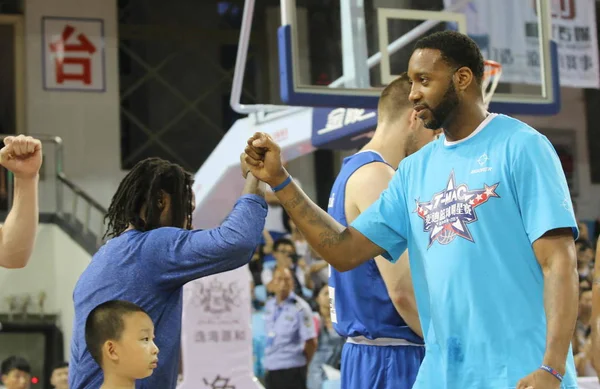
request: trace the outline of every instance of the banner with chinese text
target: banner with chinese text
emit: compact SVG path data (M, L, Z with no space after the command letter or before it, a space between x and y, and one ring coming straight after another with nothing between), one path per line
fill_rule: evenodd
M479 44L485 58L500 62L503 66L502 82L540 85L540 64L536 4L536 0L504 0L500 1L480 0L472 0L461 12L467 15L467 32ZM596 0L551 0L552 10L552 33L558 47L560 75L560 82L562 86L582 88L600 88L600 83L596 21ZM446 8L459 0L443 0Z
M106 91L104 24L103 19L54 17L42 17L42 31L43 35L42 46L43 86L44 90L102 92Z
M252 344L250 274L247 266L235 270L203 278L189 283L184 287L182 335L182 360L183 380L177 389L256 389L257 385L254 381Z

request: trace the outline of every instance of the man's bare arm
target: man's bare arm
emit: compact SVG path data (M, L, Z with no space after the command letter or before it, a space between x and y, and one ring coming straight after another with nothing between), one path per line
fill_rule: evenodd
M566 371L566 360L576 323L578 307L578 276L576 264L576 252L571 229L562 228L550 231L534 242L533 247L536 257L542 269L544 277L544 305L546 313L547 327L546 348L543 363L555 369L563 375Z
M413 331L422 337L422 331L418 314L416 300L413 288L407 250L394 264L381 256L376 257L375 261L381 274L391 300L397 311ZM376 201L387 187L395 172L391 167L383 163L371 163L360 168L350 178L346 187L346 215L349 222L353 221L358 215L363 212Z
M381 274L394 307L409 327L422 338L423 336L416 299L414 292L410 270L410 266L407 251L405 251L399 259L394 263L389 262L388 260L380 256L376 257L375 260Z
M264 198L266 189L266 184L256 179L252 173L247 173L246 178L245 185L242 194L255 194L260 196Z
M0 267L13 268L22 268L27 264L34 247L39 218L38 205L38 189L39 171L42 161L42 146L40 141L28 136L20 135L15 137L9 136L4 139L5 146L0 150L0 164L13 173L14 177L14 202L3 226L0 230Z
M266 194L266 184L255 177L249 170L249 168L245 160L243 152L240 156L240 166L242 173L242 175L246 181L243 190L242 195L249 194L255 194L265 198Z
M39 218L38 205L38 176L31 178L15 178L14 183L14 203L6 219L4 224L0 229L0 267L11 268L22 268L27 264L34 247Z

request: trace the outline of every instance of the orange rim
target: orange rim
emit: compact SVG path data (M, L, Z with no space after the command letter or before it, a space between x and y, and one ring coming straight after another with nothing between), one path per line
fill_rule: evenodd
M501 72L502 68L501 64L495 61L489 60L483 61L486 68L484 74L487 77L494 75L495 75L500 72Z

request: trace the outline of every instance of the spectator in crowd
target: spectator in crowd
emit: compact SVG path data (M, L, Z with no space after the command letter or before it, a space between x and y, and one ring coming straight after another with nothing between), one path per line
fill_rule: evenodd
M589 230L587 224L583 222L579 221L578 222L579 235L578 240L583 240L589 243L591 242L589 234Z
M308 253L306 257L306 261L308 266L308 272L313 284L313 287L316 293L318 293L324 285L326 286L328 282L329 274L329 264L320 257L318 253L313 249L309 247Z
M303 287L311 288L311 281L307 274L307 266L304 259L298 257L294 243L290 240L286 238L278 238L273 245L273 255L276 259L274 266L264 266L261 277L263 285L265 285L268 292L275 293L275 286L273 282L275 270L285 268L290 270L294 281L294 290L297 295L303 296Z
M58 364L54 367L52 372L50 381L52 386L56 389L69 389L68 380L68 362L65 361Z
M306 389L307 373L307 368L317 348L317 336L312 312L308 304L293 292L293 281L292 274L289 268L281 267L275 270L272 284L275 296L269 299L265 306L265 328L267 336L267 343L265 349L264 366L267 372L265 381L267 389Z
M593 269L594 251L588 240L579 239L576 241L577 257L577 264L580 281L583 280L590 280Z
M27 360L18 356L11 356L3 361L0 367L1 379L5 389L29 389L31 381L31 367Z
M573 340L572 344L575 361L575 365L577 370L578 376L594 376L595 372L591 364L591 346L590 331L591 333L590 323L592 304L592 293L591 289L580 289L578 318Z
M297 253L301 257L305 257L309 251L309 247L308 243L293 221L289 217L284 211L284 224L286 229L289 233L283 237L290 239L294 243Z
M284 223L290 232L286 237L294 243L298 256L303 258L306 265L305 271L307 278L311 280L305 284L314 290L315 295L318 293L324 283L327 283L329 275L328 263L323 260L310 246L295 224L285 212L284 215Z
M264 266L265 256L272 254L274 242L269 232L265 229L263 232L263 241L257 246L255 251L249 264L249 269L252 275L254 285L262 285L262 281L261 277Z
M343 345L346 339L338 335L333 326L330 314L330 307L329 288L328 284L324 284L319 291L316 300L318 307L320 327L318 331L318 344L317 349L308 369L308 389L321 389L325 373L322 366L327 365L339 370Z

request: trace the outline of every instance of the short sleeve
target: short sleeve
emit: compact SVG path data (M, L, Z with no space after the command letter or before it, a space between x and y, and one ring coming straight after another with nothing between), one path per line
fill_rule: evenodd
M512 172L517 201L525 229L532 244L547 232L554 229L563 228L571 228L575 239L578 235L578 230L571 199L565 175L559 158L554 148L548 139L540 133L536 133L516 144L517 151L513 160Z
M398 259L405 250L407 246L406 241L409 220L406 202L402 184L403 179L402 174L404 164L401 164L399 169L395 174L388 187L377 200L354 220L351 226L377 245L386 251L384 255L389 261L394 262Z
M300 334L301 340L305 342L309 340L317 337L316 329L312 311L309 306L306 302L302 301L297 303L299 307L298 316L299 314L300 330Z

